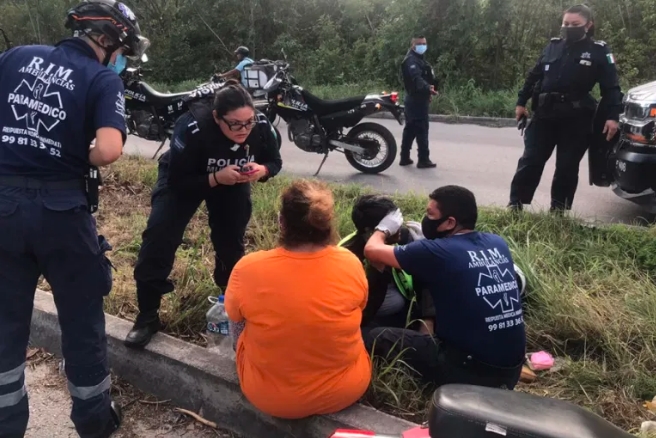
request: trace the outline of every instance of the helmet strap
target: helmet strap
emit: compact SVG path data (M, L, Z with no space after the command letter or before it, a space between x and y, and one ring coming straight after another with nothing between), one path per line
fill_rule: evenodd
M87 30L82 30L87 38L106 54L101 62L103 66L108 66L111 58L112 54L121 47L121 44L114 44L108 47L103 46L95 39L91 36Z

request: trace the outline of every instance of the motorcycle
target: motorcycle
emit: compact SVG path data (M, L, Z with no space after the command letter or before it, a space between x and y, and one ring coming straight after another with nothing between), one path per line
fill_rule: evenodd
M593 126L593 136L589 153L590 185L602 187L610 187L617 196L641 206L649 213L656 214L656 180L653 175L656 171L656 82L651 82L628 90L623 97L623 112L620 117L618 133L611 141L607 141L602 133L607 111L603 98L599 105Z
M427 422L420 426L414 427L399 434L378 434L372 431L340 429L334 432L329 438L487 438L496 436L510 438L630 438L634 436L622 430L596 414L572 403L522 392L460 384L448 384L440 387L434 392L429 409Z
M314 176L318 175L330 152L335 151L342 152L351 166L361 172L368 174L377 174L389 168L395 160L397 152L397 143L392 133L382 125L370 122L360 123L363 118L380 111L390 111L401 125L405 122L403 107L398 101L398 93L384 94L374 94L330 101L323 100L313 95L298 84L289 71L289 64L285 61L273 61L276 65L276 73L264 87L269 107L270 114L278 116L287 123L289 140L305 152L325 154ZM351 128L346 134L342 131L346 128Z
M171 139L176 120L188 109L188 102L210 96L223 86L223 82L217 82L209 81L189 91L177 93L160 93L143 80L143 73L147 71L140 64L135 67L126 68L121 74L125 90L124 94L125 100L125 116L128 133L147 140L161 142L152 158L157 157L167 140ZM282 141L278 128L273 127L278 140L279 149ZM148 59L145 54L142 58L142 63L146 63Z

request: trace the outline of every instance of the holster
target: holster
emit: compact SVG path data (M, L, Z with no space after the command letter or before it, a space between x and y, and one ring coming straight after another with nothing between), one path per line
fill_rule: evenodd
M85 177L85 186L89 212L93 214L98 211L99 201L99 188L102 184L101 177L99 170L96 166L90 166L88 171Z

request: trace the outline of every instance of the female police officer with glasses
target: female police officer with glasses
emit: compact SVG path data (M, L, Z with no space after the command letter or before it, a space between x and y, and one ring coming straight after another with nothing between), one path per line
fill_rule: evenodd
M590 94L595 84L599 82L603 104L598 107L607 109L606 120L603 133L611 140L617 131L622 98L614 58L606 42L593 40L594 28L591 9L584 5L570 7L564 14L561 28L562 38L553 38L528 76L517 100L516 116L518 121L527 116L526 103L532 97L534 113L533 119L526 129L524 155L520 158L510 191L510 208L521 209L524 204L530 204L541 178L544 167L557 144L556 168L551 189L551 210L558 213L571 209L578 182L579 164L585 153L591 138L592 122L597 104Z
M265 116L255 111L251 97L243 87L233 80L229 82L215 94L214 101L201 99L190 104L190 110L177 120L171 142L171 148L160 158L158 179L152 193L152 208L134 272L140 313L125 342L128 347L142 348L161 327L158 313L162 296L175 288L168 278L173 266L175 253L181 243L186 227L202 201L206 202L215 256L214 282L223 289L235 264L245 254L244 237L251 213L250 183L271 178L281 170L282 164L275 132Z

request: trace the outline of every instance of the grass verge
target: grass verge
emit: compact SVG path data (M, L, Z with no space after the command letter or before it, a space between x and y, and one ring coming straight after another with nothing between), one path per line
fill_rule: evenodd
M481 209L479 229L498 233L507 239L517 262L527 276L526 320L531 351L545 349L565 359L565 365L558 371L541 373L536 383L519 386L518 390L568 400L588 408L628 431L635 432L642 421L655 419L654 415L641 405L656 395L656 287L656 230L630 228L618 225L595 229L582 226L577 220L530 214L514 217L501 210ZM156 178L156 167L153 161L127 156L103 172L105 186L102 191L98 225L115 249L109 255L116 268L114 289L106 301L106 312L132 320L137 310L132 272L148 215L150 190ZM201 207L188 228L183 245L178 252L172 276L176 283L176 292L165 297L162 315L166 333L203 345L204 314L208 308L206 297L217 292L210 275L214 264L205 209ZM427 398L398 363L378 367L366 401L376 407L417 422L423 422ZM247 233L248 250L269 249L275 245L278 195L289 179L278 177L267 183L254 185L253 217ZM333 185L337 206L339 232L343 236L351 232L350 210L354 199L366 190L353 185ZM423 198L406 195L395 197L408 219L420 220L425 202Z

